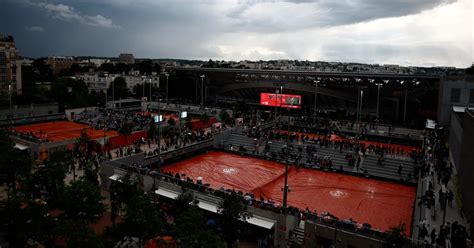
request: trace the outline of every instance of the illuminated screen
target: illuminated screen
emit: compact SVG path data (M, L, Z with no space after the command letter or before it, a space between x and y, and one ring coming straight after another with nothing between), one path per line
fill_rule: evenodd
M154 122L157 123L163 121L163 119L162 115L155 115L154 118Z
M181 112L181 113L180 117L183 118L187 118L187 113L188 112L185 111Z
M260 104L266 106L284 107L287 108L300 108L301 106L301 95L280 94L270 93L261 93Z

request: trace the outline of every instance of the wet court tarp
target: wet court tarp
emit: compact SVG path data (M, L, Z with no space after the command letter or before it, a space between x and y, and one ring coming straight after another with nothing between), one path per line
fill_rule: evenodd
M416 188L395 183L346 175L338 173L320 171L308 169L298 169L291 167L289 171L288 182L290 189L288 204L303 210L307 208L318 213L327 211L341 219L347 219L351 218L359 223L370 223L374 229L389 230L393 226L405 223L409 234L416 192ZM201 176L204 184L209 184L216 189L220 188L240 190L244 192L253 192L257 198L261 196L281 204L283 196L282 191L284 180L284 165L275 162L252 158L221 152L210 152L165 167L164 171L183 174L195 180Z

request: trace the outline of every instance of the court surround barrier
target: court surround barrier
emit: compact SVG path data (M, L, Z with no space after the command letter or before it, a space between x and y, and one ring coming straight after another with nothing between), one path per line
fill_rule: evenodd
M383 242L384 232L374 229L365 229L363 230L342 228L344 223L334 220L333 222L323 221L321 216L307 215L308 217L305 223L305 236L304 247L313 247L317 238L322 237L326 239L332 240L335 231L338 232L338 240L350 240L350 244L354 247L365 247L382 248ZM220 191L207 186L179 180L172 176L165 174L156 173L152 176L148 174L140 176L143 183L143 190L147 192L153 192L153 184L157 185L157 190L166 191L169 197L174 197L182 192L183 188L192 193L194 197L206 203L214 205L223 200L223 195L231 193L228 191ZM287 241L289 237L289 233L295 226L298 222L298 214L300 213L293 208L289 208L286 215L282 208L275 208L270 205L265 204L258 207L248 206L248 212L270 222L274 222L273 230L274 234L274 246L286 247ZM129 167L121 167L115 163L103 163L101 166L101 175L102 187L108 189L111 181L118 180L127 173L127 168L134 174L139 174L134 170ZM337 231L336 229L336 223L339 223ZM153 198L153 194L148 194ZM316 234L313 233L317 230Z

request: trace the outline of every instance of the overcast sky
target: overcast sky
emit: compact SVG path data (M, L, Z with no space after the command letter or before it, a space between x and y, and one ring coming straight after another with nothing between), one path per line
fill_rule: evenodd
M474 31L474 17L472 0L291 0L283 1L215 0L0 0L0 33L14 35L18 49L23 56L34 57L53 55L116 56L120 53L127 52L133 53L135 57L233 60L288 59L430 66L445 66L468 67L473 63Z

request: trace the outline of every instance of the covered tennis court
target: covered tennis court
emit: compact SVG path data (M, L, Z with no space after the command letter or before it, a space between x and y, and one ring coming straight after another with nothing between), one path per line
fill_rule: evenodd
M91 139L95 139L105 137L110 137L119 135L116 131L106 131L104 134L104 131L95 129L90 126L73 122L67 121L57 121L53 122L49 122L29 125L15 127L15 132L21 133L28 134L40 139L47 140L55 142L60 141L76 139L80 137L82 132L85 131L86 133Z
M318 213L326 211L342 219L352 219L359 223L370 223L374 229L386 230L405 222L409 234L416 193L415 187L384 181L309 169L298 169L291 167L289 171L288 180L290 191L288 199L288 204L303 210L307 208ZM195 180L201 176L204 184L208 184L215 189L222 188L240 190L244 192L253 192L256 198L263 197L271 200L281 205L283 196L282 189L284 182L284 165L275 162L221 152L210 152L165 167L163 171L183 174Z

